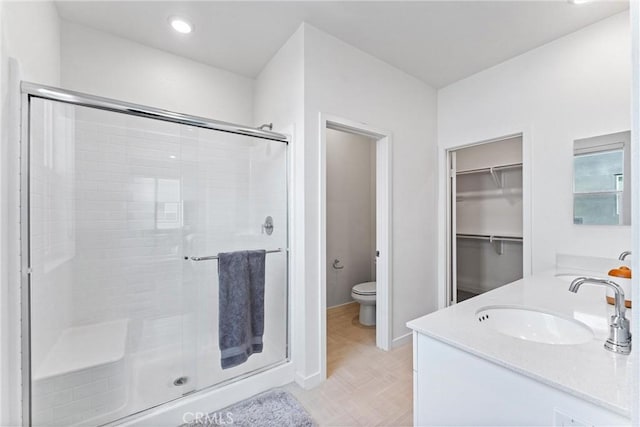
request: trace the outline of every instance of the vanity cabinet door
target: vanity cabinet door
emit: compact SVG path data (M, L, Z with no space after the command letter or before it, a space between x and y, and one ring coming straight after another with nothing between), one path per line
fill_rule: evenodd
M423 426L466 425L489 425L498 426L531 425L560 426L567 419L583 423L571 425L599 426L632 425L629 419L499 365L421 334L417 334L417 354L414 389L414 425Z

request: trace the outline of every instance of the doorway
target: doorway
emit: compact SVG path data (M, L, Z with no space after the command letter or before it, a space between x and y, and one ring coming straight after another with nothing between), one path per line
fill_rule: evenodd
M375 297L375 346L387 351L391 344L391 167L391 133L365 124L332 116L320 115L320 244L321 319L322 337L321 354L322 378L327 377L327 307L352 303L352 290L354 285L374 282ZM349 185L341 184L339 176L357 179ZM334 166L353 169L345 173L333 171ZM342 158L348 152L357 157L349 160ZM365 327L356 319L355 327ZM349 312L340 314L349 318ZM373 341L373 334L369 332Z
M449 150L447 154L449 176L447 193L448 203L448 263L447 304L454 304L522 278L524 269L523 217L523 135L516 135Z
M352 352L363 345L375 346L376 256L375 226L376 222L375 197L375 139L368 136L327 128L326 133L326 260L327 322L327 352L328 376L332 375L335 366L341 363L341 355Z

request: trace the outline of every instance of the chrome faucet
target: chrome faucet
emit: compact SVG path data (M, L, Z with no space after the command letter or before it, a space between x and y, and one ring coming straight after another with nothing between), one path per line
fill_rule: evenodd
M590 277L578 277L570 283L569 291L576 293L581 286L586 283L604 286L612 288L615 294L615 314L611 316L609 336L604 345L607 350L626 355L631 353L631 337L629 320L625 316L625 297L624 292L620 285L610 280Z
M628 250L625 250L620 254L618 259L622 261L625 260L626 257L632 254L632 252Z

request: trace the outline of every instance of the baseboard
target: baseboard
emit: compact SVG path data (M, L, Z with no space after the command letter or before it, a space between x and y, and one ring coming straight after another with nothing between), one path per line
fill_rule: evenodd
M355 301L352 301L344 303L338 305L327 307L328 312L330 310L341 308L346 308L345 306L351 305L353 304L357 304L357 302Z
M318 372L310 376L305 377L298 373L295 374L295 382L301 387L306 390L311 389L321 384L325 380L322 376L322 372Z
M393 339L392 344L392 348L396 348L412 342L412 332L410 332L397 338Z

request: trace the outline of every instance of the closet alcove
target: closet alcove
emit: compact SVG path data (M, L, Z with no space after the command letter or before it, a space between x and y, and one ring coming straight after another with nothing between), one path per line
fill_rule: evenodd
M456 303L522 278L523 274L523 191L522 168L522 136L511 137L449 151L450 177L450 216L451 302Z

